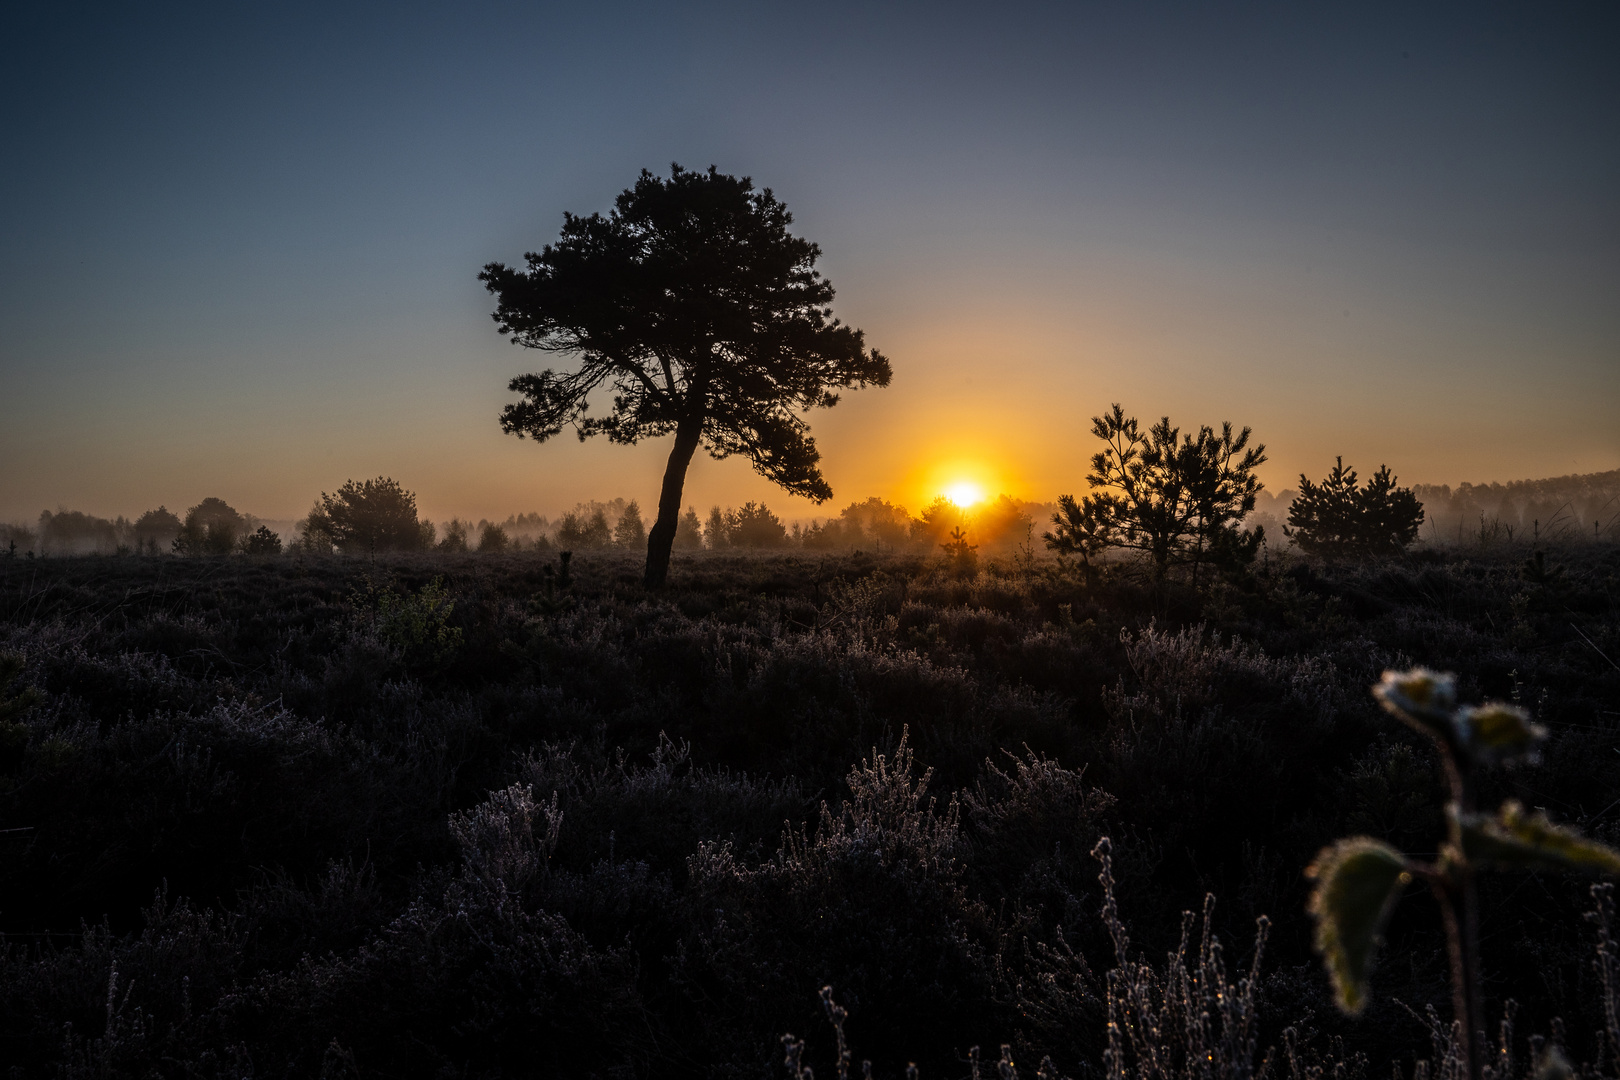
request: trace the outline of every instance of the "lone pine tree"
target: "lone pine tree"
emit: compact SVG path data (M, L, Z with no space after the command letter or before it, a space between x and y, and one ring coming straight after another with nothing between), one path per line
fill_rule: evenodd
M668 180L644 171L607 216L565 214L560 240L526 256L525 270L490 262L479 276L498 301L493 319L518 345L578 357L578 369L521 375L509 384L523 399L504 408L502 430L542 442L571 426L581 440L599 433L622 445L673 433L655 524L648 533L645 584L657 588L666 580L687 468L700 442L715 459L741 453L766 477L790 492L823 502L833 494L817 465L820 456L801 413L836 404L838 388L888 385L892 372L886 357L865 346L862 332L831 317L832 285L814 269L821 249L787 231L793 218L769 189L755 190L750 179L673 167ZM590 396L605 389L613 396L606 416L588 416Z

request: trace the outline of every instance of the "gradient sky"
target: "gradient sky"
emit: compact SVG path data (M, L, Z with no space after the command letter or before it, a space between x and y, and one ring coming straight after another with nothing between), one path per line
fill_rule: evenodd
M667 445L519 441L497 429L509 377L547 362L497 336L476 271L554 239L564 211L604 210L641 168L716 166L773 188L822 251L839 313L893 360L895 381L812 418L837 507L875 493L918 507L953 478L1041 501L1084 488L1090 417L1116 400L1143 419L1249 424L1270 448L1269 488L1325 473L1336 453L1367 470L1387 461L1406 483L1503 480L1620 468L1620 18L1614 5L916 5L108 5L8 3L0 14L0 518L24 520L59 504L110 516L219 496L261 517L293 517L348 478L389 474L416 491L427 516L493 516L621 495L654 504ZM697 507L763 497L787 517L815 514L733 461L697 459L686 498Z

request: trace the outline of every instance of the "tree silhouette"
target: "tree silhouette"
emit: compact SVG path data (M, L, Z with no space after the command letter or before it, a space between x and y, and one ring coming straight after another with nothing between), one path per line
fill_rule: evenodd
M735 547L759 548L780 546L786 539L786 529L782 522L762 503L747 501L741 508L727 513L726 521L731 542Z
M642 547L646 541L646 532L638 502L632 499L625 507L619 521L614 528L614 543L618 546L630 549Z
M959 525L951 530L946 539L940 546L945 553L953 570L960 576L971 577L977 570L977 545L968 543L968 536L964 528Z
M432 545L432 537L418 520L415 495L390 478L379 477L361 482L349 480L334 494L321 493L318 509L307 520L307 530L322 530L337 547L346 552L369 552L393 550L416 550Z
M1424 517L1423 507L1409 488L1398 488L1387 466L1382 466L1362 488L1354 468L1346 469L1340 456L1330 474L1318 485L1301 474L1299 494L1289 508L1288 524L1283 530L1305 553L1340 557L1397 554L1414 541Z
M673 167L668 180L644 171L607 216L565 214L560 239L526 256L526 270L488 263L479 277L499 300L493 316L502 332L524 347L578 356L578 370L522 375L509 384L524 400L507 406L501 417L502 430L543 442L570 426L582 440L599 433L622 445L673 433L656 520L648 536L645 584L662 586L681 510L681 494L691 457L701 443L715 459L744 454L761 474L791 492L822 502L833 494L816 465L820 457L801 412L837 404L837 388L888 385L892 369L881 353L865 348L862 332L831 318L832 287L814 268L821 249L787 231L793 218L769 189L755 190L750 179ZM599 391L612 393L608 414L588 416L590 397Z
M283 543L280 536L266 526L260 525L252 534L243 538L239 545L244 554L253 555L271 555L280 554L283 549Z
M681 516L674 539L673 546L692 549L701 548L703 544L702 524L696 513L695 508L689 507Z
M719 505L712 506L703 528L703 539L710 550L719 550L731 546L731 533L726 514Z
M604 511L599 507L593 510L579 509L565 513L558 527L556 535L559 546L569 551L606 547L611 541L612 534Z
M246 530L247 523L243 517L223 500L215 497L208 497L188 510L182 527L172 543L173 550L180 555L228 555L236 548L238 539Z
M504 528L498 524L486 521L481 523L479 544L478 549L479 553L493 554L505 552L510 545L510 539Z
M1088 484L1101 491L1090 501L1094 527L1107 526L1108 544L1141 551L1150 558L1160 579L1171 564L1192 562L1196 584L1198 569L1204 562L1244 563L1252 560L1264 535L1260 529L1242 530L1237 526L1254 508L1261 484L1253 471L1266 460L1264 445L1248 446L1252 430L1246 427L1235 435L1231 423L1224 423L1218 435L1211 427L1201 426L1196 435L1184 435L1164 417L1146 432L1115 403L1110 412L1093 418L1093 433L1106 444L1093 458Z
M169 548L182 529L181 519L161 505L157 510L148 510L134 523L134 530L138 552L156 554Z

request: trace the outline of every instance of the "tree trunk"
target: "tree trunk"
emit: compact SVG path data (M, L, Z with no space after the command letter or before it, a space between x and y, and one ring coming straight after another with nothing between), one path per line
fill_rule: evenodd
M679 424L664 475L657 518L648 535L647 558L644 575L644 586L649 589L660 589L666 582L672 547L678 525L686 473L701 436L702 422L698 420L684 420Z

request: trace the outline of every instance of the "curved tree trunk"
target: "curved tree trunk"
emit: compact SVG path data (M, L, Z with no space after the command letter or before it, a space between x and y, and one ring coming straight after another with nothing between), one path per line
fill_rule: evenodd
M648 535L648 548L644 576L644 587L651 589L661 588L666 582L672 547L678 524L686 472L701 435L702 420L689 420L680 422L668 461L662 485L657 518Z

